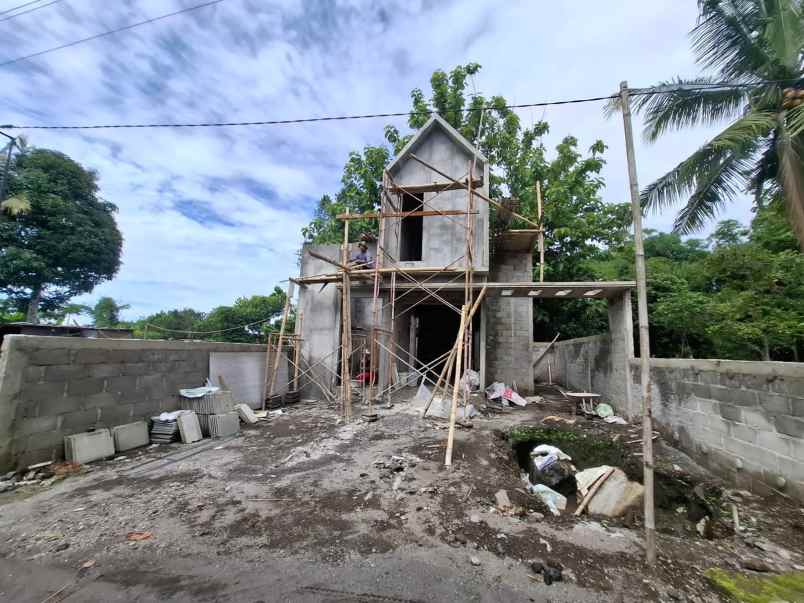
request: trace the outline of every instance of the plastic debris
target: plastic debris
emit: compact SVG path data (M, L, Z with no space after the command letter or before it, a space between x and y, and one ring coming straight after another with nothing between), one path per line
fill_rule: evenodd
M605 403L601 403L596 406L595 411L598 416L605 419L605 418L610 417L614 415L614 410L610 405Z
M622 417L615 415L610 416L604 417L604 421L608 423L626 425L628 424L626 420L625 421Z
M557 516L561 514L561 511L566 509L567 500L564 496L548 487L543 484L530 484L528 487L529 492L539 497L546 505L553 515Z
M203 387L191 388L184 389L180 389L179 392L183 397L188 398L201 398L206 395L210 393L214 393L220 391L221 387L211 386L207 386Z

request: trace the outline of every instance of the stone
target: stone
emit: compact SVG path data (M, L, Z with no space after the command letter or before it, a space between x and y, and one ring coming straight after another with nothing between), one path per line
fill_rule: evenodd
M83 464L115 455L114 442L109 430L104 428L89 432L85 432L64 437L65 457L67 461Z
M135 422L118 426L112 428L112 435L114 442L115 450L121 452L148 445L150 441L148 426L147 421L137 421Z
M198 417L195 412L190 411L179 415L176 420L181 438L182 443L189 444L201 440L203 437Z
M512 503L511 503L506 490L500 490L495 494L495 498L497 509L502 512L508 512L512 507Z
M599 488L588 505L588 513L613 517L620 516L629 508L639 503L642 499L644 492L644 487L637 482L630 481L621 469L615 468L613 472Z
M774 571L771 565L765 561L761 559L754 557L748 557L741 559L740 563L743 568L753 571L760 572L770 572Z
M478 557L474 556L470 557L470 563L474 566L479 566L481 563Z

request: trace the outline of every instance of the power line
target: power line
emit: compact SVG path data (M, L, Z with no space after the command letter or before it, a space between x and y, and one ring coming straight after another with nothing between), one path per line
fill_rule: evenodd
M23 4L1 11L0 10L0 15L4 15L15 11L19 9L24 8L32 4L34 4L44 1L42 0L32 0Z
M164 123L71 125L38 125L18 126L4 123L0 128L9 129L72 130L113 129L181 128L226 127L251 126L266 126L338 121L357 120L394 117L407 117L417 115L427 116L438 112L434 110L423 111L393 112L349 115L314 117L290 119L230 122ZM631 96L640 96L700 90L748 88L779 84L797 85L801 80L771 80L746 83L735 83L727 82L703 84L692 86L661 87L632 89ZM611 95L500 106L469 107L457 111L464 113L480 111L510 110L605 101L621 98L619 94Z
M65 0L51 0L50 2L29 8L29 9L0 19L0 22L8 21L20 16L33 12L64 1ZM6 13L0 13L1 15Z
M152 23L174 16L217 4L225 0L210 0L210 1L149 19L97 34L71 42L23 56L0 63L0 67L3 67L59 50L75 46L79 44L115 34L124 31L130 30L139 26Z

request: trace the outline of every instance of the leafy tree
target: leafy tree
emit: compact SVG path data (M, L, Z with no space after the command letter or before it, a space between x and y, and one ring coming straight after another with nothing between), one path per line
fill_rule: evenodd
M159 312L139 320L134 323L135 336L139 338L158 339L170 339L183 338L186 333L200 330L200 325L205 317L204 313L188 308Z
M26 309L29 322L38 322L39 312L57 309L73 296L91 291L97 284L114 276L120 265L122 238L114 218L116 206L98 197L97 175L60 152L44 149L34 149L14 156L8 183L8 192L11 198L24 198L30 207L10 211L6 205L0 215L0 292L20 310Z
M120 312L131 307L127 304L119 304L111 297L104 296L99 299L90 311L93 318L93 324L97 327L115 327L121 324Z
M662 209L680 201L686 201L675 221L675 230L686 234L698 230L742 190L753 193L756 205L761 207L766 196L783 198L800 245L804 246L804 104L800 95L804 84L804 28L801 0L699 0L700 19L691 33L692 47L698 62L709 75L691 79L678 78L660 83L658 93L634 97L635 110L643 112L646 122L645 137L652 142L669 130L715 124L728 118L735 121L664 176L649 185L642 193L642 204L653 209ZM724 81L745 85L721 87L714 84Z
M213 309L198 326L198 331L226 331L219 333L211 334L205 338L218 341L243 342L255 342L263 340L266 334L275 328L274 322L280 317L284 307L286 295L281 288L275 287L273 292L268 296L255 295L248 298L238 298L232 306L220 306ZM292 322L286 325L286 333L292 332L293 326ZM269 318L269 322L260 322Z

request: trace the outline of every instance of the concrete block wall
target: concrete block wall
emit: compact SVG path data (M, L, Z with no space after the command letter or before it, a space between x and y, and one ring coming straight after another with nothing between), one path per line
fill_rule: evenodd
M665 436L674 440L698 461L740 487L764 494L775 488L804 501L804 363L760 362L681 359L651 359L652 405L655 423ZM637 409L641 402L639 360L632 360L633 394Z
M265 351L265 345L195 342L151 341L128 339L93 339L11 335L4 338L0 355L0 469L63 458L63 437L97 427L112 427L178 408L178 389L203 385L209 374L209 355L211 351L222 352Z
M515 383L520 394L531 393L533 384L533 374L531 346L533 338L533 302L531 298L495 296L487 298L485 315L486 325L486 382L500 381L510 385ZM532 280L532 255L528 252L508 252L498 251L494 256L491 280L498 282L528 282Z

